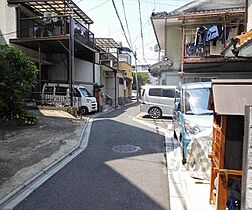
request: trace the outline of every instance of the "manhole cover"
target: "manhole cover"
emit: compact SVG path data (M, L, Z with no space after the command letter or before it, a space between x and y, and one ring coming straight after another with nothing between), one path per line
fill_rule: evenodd
M113 147L112 146L112 150L119 153L133 153L138 151L142 149L138 146L130 145L118 145Z

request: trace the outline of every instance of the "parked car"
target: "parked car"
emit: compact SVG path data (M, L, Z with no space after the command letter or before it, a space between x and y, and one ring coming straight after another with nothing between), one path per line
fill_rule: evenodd
M70 106L70 91L69 84L47 83L46 82L43 86L42 91L42 104L50 105L63 106ZM85 114L89 113L93 111L97 111L97 102L95 96L94 98L85 87L80 85L74 85L73 92L73 106L76 107L81 114Z
M196 83L189 83L181 85L176 88L174 114L173 112L173 117L174 137L178 139L182 150L182 156L183 158L182 163L185 164L187 155L187 147L191 140L193 136L203 131L208 128L211 128L213 124L213 111L208 108L210 96L211 82L200 82Z
M131 97L132 100L137 100L137 90L132 90Z
M142 92L140 110L142 112L148 113L150 117L155 119L160 118L164 115L171 116L173 115L174 104L175 92L175 86L162 85L158 85L154 86L152 85L142 86Z

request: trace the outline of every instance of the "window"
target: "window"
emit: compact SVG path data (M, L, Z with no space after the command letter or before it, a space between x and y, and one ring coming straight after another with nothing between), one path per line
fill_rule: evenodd
M163 95L162 90L161 88L150 88L149 93L150 96L162 96Z
M73 92L73 96L76 97L81 97L81 95L78 89L76 88L74 88Z
M53 93L54 87L45 87L44 92L45 94L49 95L53 95Z
M175 90L173 89L163 89L163 97L165 97L174 98L175 96Z
M84 88L80 88L81 93L85 96L83 97L92 97L92 95Z
M55 95L63 95L63 96L67 95L67 87L56 87L56 90Z
M124 82L123 78L119 78L119 84L123 85L124 83Z

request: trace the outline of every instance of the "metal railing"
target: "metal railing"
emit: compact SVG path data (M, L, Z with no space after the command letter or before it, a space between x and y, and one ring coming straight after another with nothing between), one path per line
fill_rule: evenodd
M22 39L27 38L31 38L54 37L65 36L69 35L70 22L70 18L67 16L54 16L50 17L40 17L24 18L20 18L20 23L19 27L18 38ZM91 47L94 47L94 34L82 24L78 21L74 19L74 35L75 39L76 39L82 43Z
M26 96L22 101L23 104L28 105L36 106L41 105L49 106L62 107L66 107L70 106L70 97L65 95L65 92L63 93L58 92L57 95L54 95L50 93L34 92L32 92L32 93ZM79 97L73 97L73 106L79 108L81 105L81 98Z

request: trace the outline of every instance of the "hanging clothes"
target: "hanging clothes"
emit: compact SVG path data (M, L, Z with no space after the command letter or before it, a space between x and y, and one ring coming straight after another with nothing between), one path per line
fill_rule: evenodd
M215 39L219 37L219 31L217 25L213 25L209 27L206 34L206 41L208 42Z
M195 40L194 45L196 46L200 43L205 43L206 29L206 27L204 26L200 26L202 27L198 27L196 31L195 38Z

